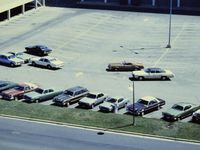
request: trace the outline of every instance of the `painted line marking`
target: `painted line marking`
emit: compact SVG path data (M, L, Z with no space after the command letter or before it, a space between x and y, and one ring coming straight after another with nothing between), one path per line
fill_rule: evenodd
M71 43L75 40L80 38L81 37L85 35L98 26L107 20L111 18L111 16L107 16L107 17L101 20L95 24L91 27L86 30L86 31L79 34L67 42L64 42L64 44L58 47L56 48L58 49L62 49L60 48L67 47L65 46Z
M173 48L165 48L166 50L164 52L158 59L154 64L153 67L156 67L160 62L168 53L171 49L172 52ZM174 40L172 41L172 45L176 45L175 44L177 40L183 32L186 26L187 26L186 23L184 23L180 31L176 36Z

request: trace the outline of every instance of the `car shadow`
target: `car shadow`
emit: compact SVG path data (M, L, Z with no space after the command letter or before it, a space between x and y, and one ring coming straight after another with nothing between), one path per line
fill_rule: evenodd
M60 68L52 68L50 69L44 66L37 65L33 65L30 63L27 65L31 67L36 67L42 69L51 70L54 71L62 69Z
M157 79L145 79L141 80L133 78L134 77L129 77L129 80L134 81L171 81L171 79L169 78L165 79L167 80Z
M87 110L91 110L89 109L91 108L85 107L79 105L75 107L75 108Z
M2 63L0 61L0 65L4 66L8 68L17 68L22 66L23 65L19 66L13 66L13 67L8 64Z

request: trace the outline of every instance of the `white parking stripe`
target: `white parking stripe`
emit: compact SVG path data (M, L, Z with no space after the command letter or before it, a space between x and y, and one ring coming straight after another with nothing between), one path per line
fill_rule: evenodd
M164 48L166 49L163 53L154 64L153 67L156 67L160 62L168 53L170 50L173 50L173 48ZM184 30L187 25L188 24L184 23L180 31L176 36L175 38L171 43L172 46L175 45L175 44L177 40L183 32Z
M66 47L66 45L67 45L73 42L74 40L78 39L83 36L87 34L92 30L94 29L101 24L107 20L111 18L111 16L107 16L107 17L101 20L94 25L87 29L86 31L79 34L67 42L66 42L62 45L56 48L59 49Z

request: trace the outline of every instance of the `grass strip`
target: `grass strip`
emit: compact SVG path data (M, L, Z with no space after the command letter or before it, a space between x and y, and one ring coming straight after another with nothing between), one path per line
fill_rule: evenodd
M101 128L110 129L121 131L135 132L145 134L155 135L162 136L192 140L200 141L200 133L199 135L200 128L200 124L189 123L177 122L171 123L158 119L154 119L139 117L135 117L136 126L131 126L132 120L132 115L124 115L109 113L93 112L95 111L80 109L72 109L64 107L49 106L38 104L29 104L21 102L13 101L8 101L0 100L0 114L11 115L22 117L26 117L30 118L46 120L74 124Z

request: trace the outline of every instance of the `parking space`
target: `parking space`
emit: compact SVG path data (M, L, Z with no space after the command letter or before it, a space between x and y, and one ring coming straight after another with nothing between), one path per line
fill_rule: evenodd
M168 15L162 14L112 11L63 8L56 8L46 7L31 11L22 16L16 17L10 22L0 23L0 48L1 52L14 51L24 51L25 46L37 44L43 44L53 49L51 56L54 56L65 62L64 69L54 70L43 69L26 65L15 68L0 66L0 76L1 80L10 80L16 82L20 82L27 81L36 83L42 86L53 87L57 89L66 89L78 85L86 87L91 91L99 91L111 96L122 96L132 101L132 82L128 79L132 74L129 72L105 72L108 63L126 61L141 62L147 67L155 66L170 69L175 73L175 77L170 81L141 81L135 82L135 96L136 100L141 97L149 95L161 98L166 100L166 104L161 110L145 115L145 117L161 118L161 112L171 107L174 103L181 102L188 102L200 104L200 98L199 94L200 84L199 78L200 74L199 64L200 60L200 56L199 49L200 45L199 41L200 31L200 18L196 16L190 16L172 15L172 35L171 39L172 49L166 49L168 37ZM124 108L117 113L125 113ZM50 104L53 102L43 102L43 104ZM76 104L69 107L76 107ZM98 111L98 106L94 110Z

